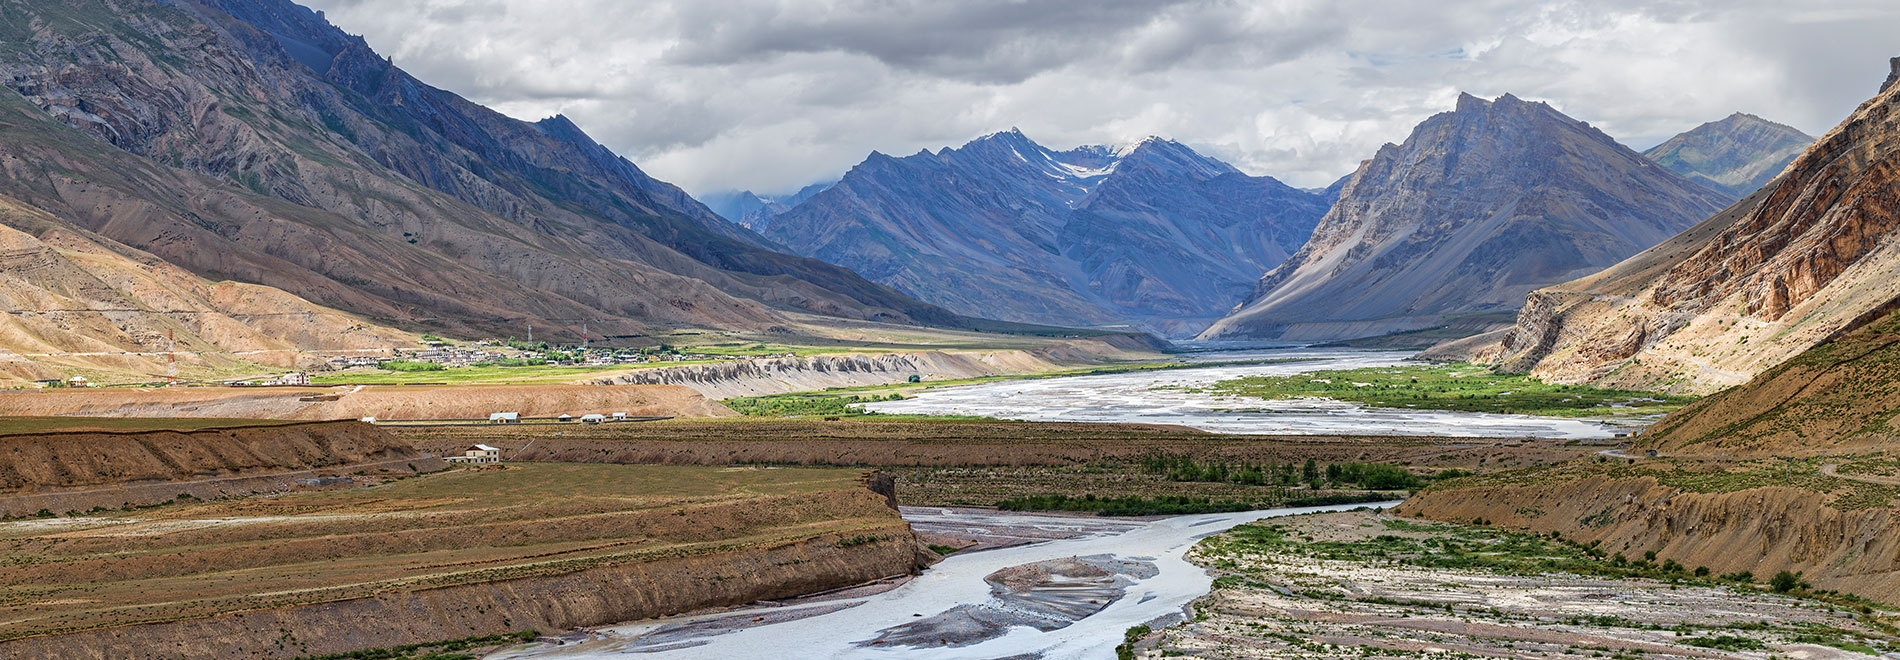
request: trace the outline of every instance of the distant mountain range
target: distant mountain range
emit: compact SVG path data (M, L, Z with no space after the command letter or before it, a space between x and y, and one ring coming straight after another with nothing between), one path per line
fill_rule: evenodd
M1419 125L1402 145L1386 145L1344 183L1337 201L1299 252L1264 276L1248 301L1200 335L1209 339L1327 340L1370 336L1437 326L1458 315L1516 309L1530 290L1593 272L1666 239L1727 204L1724 195L1662 168L1602 133L1541 103L1527 102L1507 94L1491 102L1461 94L1454 111L1435 115Z
M1156 137L1120 147L1090 146L1055 152L1012 130L981 137L963 146L898 158L875 152L832 186L771 219L763 235L797 252L854 269L870 278L956 312L1020 321L1068 325L1136 324L1171 334L1191 334L1242 298L1260 273L1276 265L1304 243L1327 204L1320 196L1287 186L1269 177L1249 176L1178 143Z
M1900 90L1890 80L1883 90L1796 158L1783 174L1741 202L1661 244L1601 272L1531 293L1514 329L1492 341L1476 340L1457 350L1476 356L1492 355L1496 364L1553 381L1704 392L1738 384L1816 345L1850 332L1900 306L1900 157ZM1783 396L1787 389L1757 389L1750 395L1762 399ZM1797 380L1783 373L1783 384Z
M772 196L760 196L749 190L717 193L702 196L701 200L716 214L723 218L741 225L756 232L763 232L771 219L828 188L837 182L822 182L806 186L791 194Z
M1732 199L1739 199L1760 188L1776 176L1816 139L1794 128L1740 112L1718 121L1708 122L1643 152L1644 156L1677 173L1727 194Z

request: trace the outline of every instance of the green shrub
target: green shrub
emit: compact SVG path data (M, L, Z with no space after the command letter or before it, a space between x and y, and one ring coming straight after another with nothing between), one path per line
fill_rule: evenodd
M1784 570L1777 573L1770 581L1770 586L1774 591L1785 593L1791 591L1800 586L1801 582L1799 574Z

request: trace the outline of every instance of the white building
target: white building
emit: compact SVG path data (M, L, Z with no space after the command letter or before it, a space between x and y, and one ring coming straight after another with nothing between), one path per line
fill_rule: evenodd
M599 424L605 421L606 417L604 415L597 413L590 413L582 416L581 421L586 424Z
M499 448L483 444L475 444L466 449L463 456L454 456L446 457L445 460L452 463L465 463L474 464L497 463L501 462Z
M520 413L516 412L497 412L491 414L488 419L489 423L494 424L517 424L521 422Z

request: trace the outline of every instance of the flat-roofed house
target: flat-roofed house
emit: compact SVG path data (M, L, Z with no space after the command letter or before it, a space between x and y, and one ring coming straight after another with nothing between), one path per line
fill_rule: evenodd
M466 448L463 456L456 456L444 457L446 461L453 463L469 463L473 464L492 463L497 463L501 461L499 448L483 444L475 444Z

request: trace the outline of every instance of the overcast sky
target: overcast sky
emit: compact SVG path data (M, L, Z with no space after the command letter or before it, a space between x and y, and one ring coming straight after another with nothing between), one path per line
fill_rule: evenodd
M700 194L736 188L775 194L839 176L873 150L899 155L951 145L1014 126L1048 147L1120 142L1155 134L1176 139L1248 171L1308 187L1328 184L1432 113L1450 109L1459 90L1490 98L1507 92L1547 102L1641 150L1703 122L1743 110L1820 136L1875 91L1900 47L1900 1L1592 0L1587 2L1338 0L1092 0L1071 2L994 0L303 0L422 80L526 120L560 113L652 174Z

